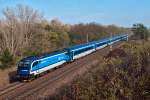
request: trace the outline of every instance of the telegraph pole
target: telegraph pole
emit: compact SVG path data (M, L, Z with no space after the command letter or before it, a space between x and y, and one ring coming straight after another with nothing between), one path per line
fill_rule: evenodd
M89 34L87 32L86 37L86 41L88 44L89 40Z
M144 31L144 36L143 47L145 45L145 41L146 39L145 35L146 35Z
M110 42L112 38L112 31L110 34ZM110 44L110 51L112 51L112 44Z

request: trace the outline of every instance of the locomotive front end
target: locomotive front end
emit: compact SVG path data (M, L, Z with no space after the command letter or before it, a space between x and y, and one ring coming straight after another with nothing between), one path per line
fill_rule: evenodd
M21 60L18 65L17 74L17 78L20 80L27 80L31 77L30 74L30 70L31 66L30 68L31 65L29 60L27 60L23 61Z

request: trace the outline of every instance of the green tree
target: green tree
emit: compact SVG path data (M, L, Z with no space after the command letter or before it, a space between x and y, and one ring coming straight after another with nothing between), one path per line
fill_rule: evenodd
M13 56L9 51L8 49L5 49L2 54L0 58L1 64L2 62L2 67L0 68L4 68L7 67L11 64L13 63Z
M148 40L149 32L147 28L147 27L142 24L133 24L132 30L134 34L134 36L140 39L147 40Z

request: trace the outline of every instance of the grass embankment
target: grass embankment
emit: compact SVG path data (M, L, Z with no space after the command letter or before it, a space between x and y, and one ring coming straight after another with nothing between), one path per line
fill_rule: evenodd
M104 62L99 62L99 64L91 69L90 71L81 77L80 77L71 84L71 86L64 87L59 94L55 95L56 96L52 97L53 99L82 100L97 100L106 99L110 100L125 99L141 100L146 99L150 99L150 47L149 42L145 42L144 47L141 42L131 42L133 43L128 43L123 46L123 48L117 50L113 50L111 53L106 56Z

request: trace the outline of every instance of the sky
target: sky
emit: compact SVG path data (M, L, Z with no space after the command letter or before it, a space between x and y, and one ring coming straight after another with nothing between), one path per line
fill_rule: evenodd
M128 27L132 26L132 24L137 23L142 23L148 27L150 27L150 0L0 0L0 17L2 17L2 10L7 7L14 7L18 4L26 5L36 10L38 10L43 13L45 18L50 21L51 20L55 18L57 18L62 21L62 22L68 24L87 23L94 22L105 25L114 24L119 26Z

